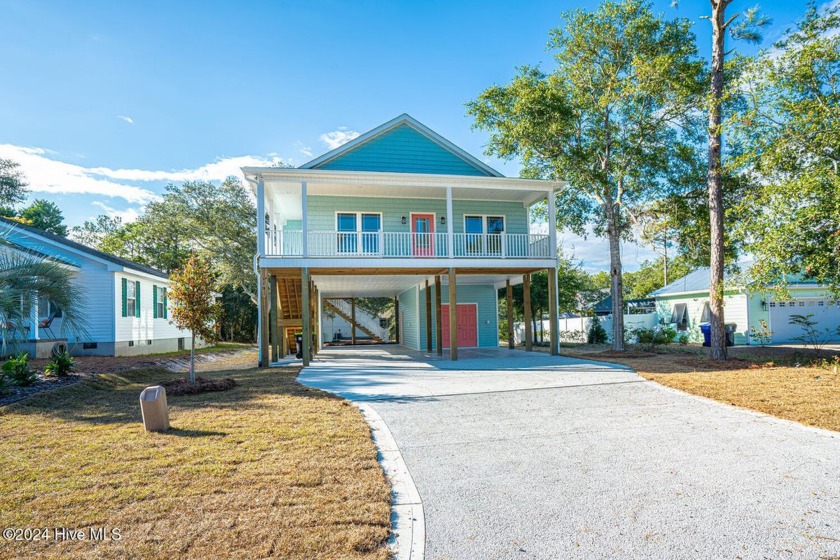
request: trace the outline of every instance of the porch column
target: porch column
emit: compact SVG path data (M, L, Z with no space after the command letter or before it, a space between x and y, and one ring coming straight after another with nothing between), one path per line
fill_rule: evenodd
M456 282L456 272L454 268L450 268L448 273L449 287L449 306L450 350L450 356L452 361L457 361L458 357L457 336L457 305Z
M351 344L356 346L356 315L355 298L351 298Z
M317 318L316 314L317 308L316 304L317 298L317 290L315 286L314 280L312 280L310 275L310 302L309 311L311 315L310 323L311 327L310 343L313 355L316 351L317 339L316 332L317 334Z
M530 281L530 274L525 274L523 277L523 292L524 314L524 319L525 351L532 351L532 315L531 304Z
M432 334L432 304L429 280L426 278L425 285L425 300L426 324L427 352L431 353L433 349Z
M559 355L559 328L557 282L557 268L552 268L547 270L549 277L548 287L549 297L550 342L550 351L551 355Z
M555 260L557 256L557 232L556 225L557 221L556 214L556 197L553 189L547 196L548 208L548 226L550 257Z
M281 302L279 292L279 288L273 304L277 306L277 318L276 327L278 339L279 353L280 359L284 359L289 354L288 349L283 318L283 310L280 304Z
M441 293L441 275L435 275L435 315L436 345L437 355L442 355L443 351L442 328L442 306L441 302L442 298Z
M269 330L271 350L271 361L276 363L280 358L279 353L278 317L277 300L278 302L277 278L274 274L269 277L270 291L269 299L270 303L270 326Z
M395 337L395 343L400 344L401 342L400 338L401 334L400 332L399 309L399 301L398 297L394 297L394 321L395 329L394 327Z
M302 234L301 232L302 240L301 239L302 246L302 257L309 257L308 240L308 225L307 194L307 184L304 180L301 184L302 202Z
M323 339L322 318L323 314L322 299L323 299L319 289L316 288L316 315L317 319L316 340L316 354L323 346Z
M264 181L262 175L257 175L257 192L256 196L257 200L257 252L260 257L265 255L266 228L265 225L265 192Z
M259 350L259 367L268 367L269 363L269 351L270 347L269 334L269 317L270 313L269 309L268 282L267 278L268 272L264 269L260 268L258 282L258 295L259 303L258 310Z
M512 291L512 287L509 279L506 279L506 309L507 321L508 343L509 349L513 350L515 346L513 312Z
M305 267L301 269L301 308L302 330L302 346L301 350L303 363L304 367L310 365L311 327L311 313L310 290L310 277L308 268Z
M447 236L448 258L454 258L454 239L453 230L454 232L453 215L452 188L450 187L446 187L446 196L447 218Z

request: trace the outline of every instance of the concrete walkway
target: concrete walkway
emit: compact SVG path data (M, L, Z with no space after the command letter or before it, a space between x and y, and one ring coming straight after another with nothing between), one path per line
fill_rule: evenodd
M465 351L457 363L394 346L329 349L299 375L301 382L360 401L373 410L389 428L419 492L425 514L425 556L432 559L521 558L840 558L840 438L836 433L817 430L669 390L642 380L629 370L607 364L507 350Z

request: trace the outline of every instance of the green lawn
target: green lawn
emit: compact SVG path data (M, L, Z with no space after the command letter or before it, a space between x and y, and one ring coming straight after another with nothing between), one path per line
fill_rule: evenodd
M107 542L0 542L0 558L44 557L65 558L387 558L384 542L389 532L390 489L378 463L368 427L359 411L345 401L299 385L295 380L296 370L251 370L203 372L204 377L233 376L240 385L229 392L170 398L171 431L162 435L143 432L137 396L144 387L176 375L160 368L105 375L0 408L0 465L0 527L119 528L122 540Z

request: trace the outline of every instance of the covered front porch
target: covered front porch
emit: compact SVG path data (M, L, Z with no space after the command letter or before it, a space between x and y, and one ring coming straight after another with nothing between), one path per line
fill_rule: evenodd
M352 302L353 298L385 297L394 299L395 342L411 349L428 353L450 361L458 361L466 351L470 354L490 348L498 348L500 325L507 334L509 348L514 349L512 287L520 282L524 287L525 351L532 351L530 284L531 274L546 268L376 268L284 268L260 268L260 318L259 327L260 365L264 367L285 360L295 345L295 335L300 335L300 355L305 366L325 346L320 325L327 307L335 309L334 301L339 298ZM551 354L559 354L556 273L549 273L549 299L551 330L550 344ZM499 319L499 297L506 299L507 316ZM470 330L475 330L475 337L469 338ZM348 311L352 322L353 306Z

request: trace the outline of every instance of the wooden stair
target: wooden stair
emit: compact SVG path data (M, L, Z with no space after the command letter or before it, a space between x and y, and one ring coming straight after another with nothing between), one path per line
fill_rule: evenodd
M282 320L286 321L302 319L302 284L300 278L288 278L278 277L277 284L278 296L280 300L280 308Z
M369 330L362 325L357 323L355 325L351 317L334 304L328 299L322 299L324 305L332 312L344 319L357 329L365 334L377 342L382 343L383 341L380 337Z

